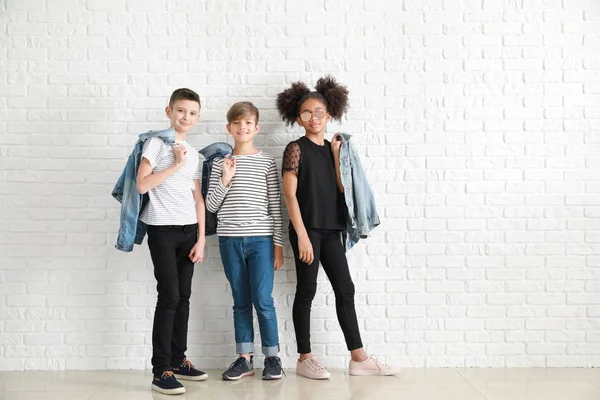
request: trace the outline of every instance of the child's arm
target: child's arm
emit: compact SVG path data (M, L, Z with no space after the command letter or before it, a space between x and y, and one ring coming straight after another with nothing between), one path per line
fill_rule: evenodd
M283 157L283 187L284 197L290 218L295 231L298 237L298 242L299 256L300 260L311 265L314 260L314 255L312 245L303 222L298 201L296 195L298 180L297 175L299 171L301 163L301 150L298 142L291 142L285 149Z
M341 141L340 132L337 132L333 137L331 143L331 149L333 154L335 167L336 179L337 186L339 192L344 193L344 188L342 183L340 167L340 157Z
M144 150L138 170L136 185L137 189L140 194L145 194L151 189L155 188L164 182L169 177L184 166L185 162L185 155L187 152L186 146L173 146L173 149L175 157L175 163L164 170L159 172L153 173L153 168L148 157L157 157L157 153L160 149L156 144L160 142L153 142L148 143L148 147Z
M229 190L231 177L224 184L223 179L223 168L222 166L226 159L221 160L214 160L209 181L209 187L206 198L206 209L211 212L214 213L218 212Z
M274 227L273 236L275 261L274 266L275 271L283 265L283 239L281 199L281 194L276 165L274 159L269 168L267 177L268 211L269 215L273 217Z
M284 197L290 218L298 237L299 259L308 264L312 264L314 257L313 249L301 216L299 205L296 195L297 184L298 180L295 171L284 171L283 182L283 187Z
M194 186L195 188L193 192L197 217L198 221L198 238L196 243L190 252L189 257L193 263L202 262L204 257L205 237L205 205L203 197L201 191L201 185L199 179L194 179Z

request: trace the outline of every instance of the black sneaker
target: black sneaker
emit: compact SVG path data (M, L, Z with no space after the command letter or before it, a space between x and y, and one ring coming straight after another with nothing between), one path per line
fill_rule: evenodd
M240 357L235 361L231 364L227 371L225 371L222 375L223 380L229 381L233 381L238 380L246 376L254 375L253 362L253 356L251 356L250 362L244 357Z
M280 358L276 356L272 356L264 359L263 380L276 380L281 379L283 374L284 374Z
M165 371L160 375L154 375L151 387L153 390L163 394L172 395L181 394L185 393L185 388L175 377L172 371Z
M176 378L183 380L197 381L201 381L206 380L208 376L205 372L195 369L194 365L188 360L184 359L183 363L177 367L173 367L172 370Z

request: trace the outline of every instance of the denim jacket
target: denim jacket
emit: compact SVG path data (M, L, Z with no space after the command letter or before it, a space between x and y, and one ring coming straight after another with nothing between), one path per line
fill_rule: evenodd
M158 137L162 139L167 143L175 143L175 132L173 128L163 130L151 131L139 135L138 140L129 156L124 169L115 186L112 191L112 196L121 203L120 225L118 235L117 242L115 246L118 250L129 252L133 250L134 244L141 244L146 233L146 225L138 219L148 200L148 195L141 195L138 191L136 186L138 169L141 161L141 155L145 141L154 137Z
M358 153L350 140L352 135L342 133L340 135L342 142L340 150L340 169L342 184L344 188L344 197L348 211L347 226L347 230L342 233L342 240L345 245L346 251L350 249L361 239L367 238L372 230L380 224L380 220L377 211L373 193L366 178Z
M203 198L206 200L213 161L217 158L222 158L229 154L230 156L233 151L232 147L228 144L224 142L216 142L198 151L205 159L202 170L201 191ZM217 226L217 215L205 209L205 235L207 236L216 234Z

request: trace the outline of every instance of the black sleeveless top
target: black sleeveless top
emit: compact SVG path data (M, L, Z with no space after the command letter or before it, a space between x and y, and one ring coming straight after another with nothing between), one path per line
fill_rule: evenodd
M296 195L298 201L302 219L306 229L336 230L341 231L346 230L346 216L347 212L343 193L338 191L334 160L329 141L325 140L324 146L319 146L304 136L299 139L288 144L284 152L282 167L282 171L292 171L296 173L298 179ZM291 221L288 229L294 229Z

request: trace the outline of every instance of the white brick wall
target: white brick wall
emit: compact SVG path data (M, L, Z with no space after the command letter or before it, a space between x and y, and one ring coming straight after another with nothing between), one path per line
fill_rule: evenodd
M600 165L600 0L383 0L347 1L215 0L0 0L0 370L148 368L155 284L146 246L125 255L114 250L119 207L109 194L138 132L166 126L162 109L172 90L185 85L198 91L203 101L202 120L189 141L197 147L226 138L223 127L226 108L236 100L251 100L261 108L260 147L279 157L284 145L301 131L284 128L274 109L274 95L296 79L313 82L324 73L333 73L351 89L351 111L343 124L329 127L353 133L378 201L383 224L348 256L357 288L357 309L367 350L401 366L499 366L600 367ZM234 354L230 297L214 238L208 240L208 259L196 269L189 338L189 357L201 367L223 368ZM314 351L328 367L343 367L348 358L336 319L332 290L322 274L313 317ZM295 277L289 246L284 269L276 274L276 292L284 364L293 366L295 347L291 314Z

